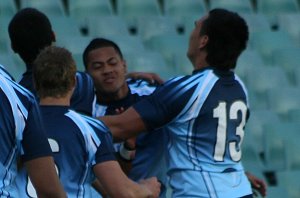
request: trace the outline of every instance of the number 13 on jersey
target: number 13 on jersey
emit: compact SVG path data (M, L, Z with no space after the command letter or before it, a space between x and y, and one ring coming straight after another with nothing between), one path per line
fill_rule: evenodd
M239 161L241 158L241 144L243 140L244 134L244 128L246 121L247 108L246 104L242 101L236 101L235 103L229 104L225 102L219 102L218 106L214 109L213 114L214 118L218 118L217 137L216 143L214 151L214 159L217 161L224 161L224 157L226 149L226 147L229 147L229 152L230 156L233 161ZM235 135L236 135L240 137L240 141L238 142L234 141L230 142L231 141L227 142L228 128L228 123L237 119L238 119L238 115L241 115L241 121L237 127L235 129ZM227 112L227 105L230 105L229 110L229 112Z

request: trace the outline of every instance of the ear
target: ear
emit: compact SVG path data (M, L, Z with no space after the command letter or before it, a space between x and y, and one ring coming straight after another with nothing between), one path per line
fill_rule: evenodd
M127 65L126 60L123 59L123 63L125 74L127 73Z
M197 48L201 49L205 48L205 47L207 44L209 40L209 37L206 35L202 35L204 36L200 36L199 41L199 47Z
M56 42L56 35L54 31L52 31L52 42Z

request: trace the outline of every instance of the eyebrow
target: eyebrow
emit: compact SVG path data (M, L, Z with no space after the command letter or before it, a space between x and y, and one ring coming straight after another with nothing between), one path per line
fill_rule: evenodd
M94 64L99 63L99 64L112 61L113 60L117 58L115 57L110 57L110 58L104 61L100 61L96 60L98 61L93 61L92 64Z

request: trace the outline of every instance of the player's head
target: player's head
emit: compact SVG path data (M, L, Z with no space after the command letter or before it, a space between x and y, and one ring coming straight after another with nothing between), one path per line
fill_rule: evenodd
M120 92L127 91L126 76L127 70L126 63L124 59L121 51L117 44L110 40L102 38L94 38L89 44L84 51L83 56L83 60L86 70L92 77L96 88L97 94L105 94L107 95L120 94Z
M76 78L76 69L75 62L72 57L71 53L67 50L60 47L50 46L42 50L40 54L39 54L34 62L33 67L33 75L35 87L38 94L40 98L51 97L59 98L67 96L67 95L71 95L75 86Z
M50 45L55 41L55 36L52 29L50 22L46 15L36 9L32 8L24 8L17 13L12 19L9 24L8 30L11 42L12 49L17 53L18 53L23 60L27 64L32 64L35 59L41 50Z
M237 13L222 9L213 9L205 16L199 20L195 24L195 28L191 34L190 39L188 54L188 56L193 63L200 52L204 52L206 55L205 60L209 65L217 68L223 70L229 70L235 68L237 60L242 51L246 48L249 34L247 25L244 19L240 17Z

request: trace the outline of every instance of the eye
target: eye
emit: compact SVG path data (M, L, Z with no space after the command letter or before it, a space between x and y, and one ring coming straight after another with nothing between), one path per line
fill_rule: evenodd
M95 69L101 69L103 66L103 64L99 63L93 63L92 68Z
M119 61L115 58L111 59L110 59L108 63L108 64L113 65L113 66L118 64Z

